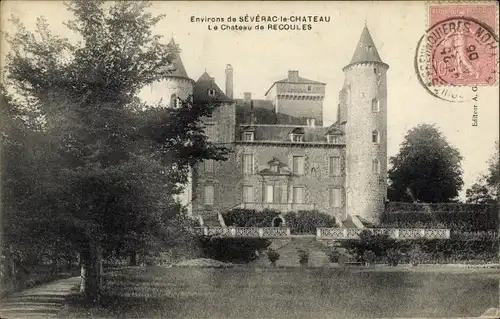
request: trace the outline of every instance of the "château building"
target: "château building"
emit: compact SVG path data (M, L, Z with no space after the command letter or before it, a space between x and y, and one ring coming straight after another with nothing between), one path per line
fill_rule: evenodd
M195 82L186 74L178 49L175 53L172 72L161 82L156 83L149 88L148 94L153 100L170 99L170 107L175 107L179 100L192 95L196 102L216 103L218 107L211 116L203 120L207 137L215 143L222 143L231 150L228 161L217 161L209 160L193 168L186 195L191 213L209 218L220 212L234 208L271 209L282 211L316 210L330 214L338 220L343 220L350 216L358 216L369 221L376 221L384 209L387 190L386 182L387 168L387 90L386 73L389 67L380 57L369 31L365 25L351 61L343 69L345 80L338 96L337 120L332 126L323 126L323 113L326 84L302 77L297 70L289 71L286 78L272 83L262 99L253 99L250 93L245 93L242 98L233 97L233 67L226 65L225 91L221 90L212 77L205 72ZM170 44L175 51L176 46L172 39Z

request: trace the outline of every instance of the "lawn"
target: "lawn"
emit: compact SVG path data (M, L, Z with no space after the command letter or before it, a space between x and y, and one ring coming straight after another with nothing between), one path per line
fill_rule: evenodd
M498 278L496 272L482 270L418 272L400 271L373 271L309 268L281 269L232 268L226 269L202 268L169 268L152 267L145 269L129 269L107 274L106 295L100 308L83 307L76 298L61 316L67 318L97 317L102 318L336 318L399 317L455 317L478 316L491 307L496 307L498 303Z

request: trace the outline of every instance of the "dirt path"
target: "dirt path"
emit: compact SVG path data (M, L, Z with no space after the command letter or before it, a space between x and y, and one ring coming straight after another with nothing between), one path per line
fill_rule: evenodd
M80 277L74 277L60 280L18 292L8 296L0 301L0 319L42 318L55 318L63 305L66 297L72 293L72 288L76 286L80 281Z

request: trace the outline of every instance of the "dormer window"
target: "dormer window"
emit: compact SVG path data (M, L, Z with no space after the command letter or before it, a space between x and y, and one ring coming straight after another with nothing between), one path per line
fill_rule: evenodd
M214 89L208 89L208 95L211 97L215 97L215 95L216 93Z
M315 118L308 118L307 121L307 125L311 127L315 127Z
M277 174L278 170L278 165L276 164L272 164L271 166L270 164L270 169L272 172L276 172Z
M290 138L292 142L303 142L304 131L303 128L296 128L290 132Z
M243 132L243 141L248 141L246 142L254 141L254 132Z
M291 136L291 140L294 142L303 142L303 135L301 134L293 134L292 132Z
M334 144L338 143L338 137L332 134L328 134L330 135L327 135L327 142L331 144Z

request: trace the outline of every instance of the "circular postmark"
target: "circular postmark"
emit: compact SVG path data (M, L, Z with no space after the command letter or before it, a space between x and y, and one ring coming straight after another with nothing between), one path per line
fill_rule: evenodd
M452 102L462 102L471 100L478 85L495 85L497 81L497 56L498 38L490 27L472 18L460 17L453 17L441 21L432 26L420 39L417 46L415 58L415 69L419 81L430 94L441 99Z

